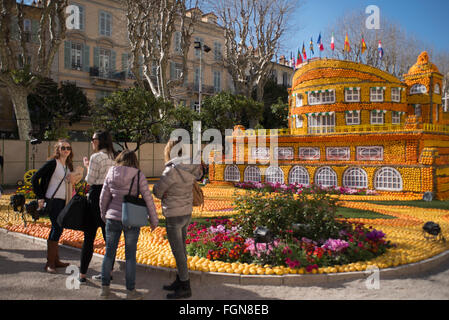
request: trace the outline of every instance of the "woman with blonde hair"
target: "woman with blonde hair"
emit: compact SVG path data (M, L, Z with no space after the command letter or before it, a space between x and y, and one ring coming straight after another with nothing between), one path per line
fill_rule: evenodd
M56 273L56 268L68 267L69 263L64 263L59 260L59 251L58 243L64 229L57 224L57 218L69 199L71 198L73 185L76 183L72 174L74 170L73 163L73 154L70 142L65 139L61 139L56 144L54 148L54 153L50 160L45 163L32 177L31 182L38 201L39 208L41 209L45 206L50 218L51 224L51 231L47 243L47 262L45 266L45 270L50 273Z
M175 292L167 295L167 299L172 299L187 298L191 296L190 278L188 273L186 243L187 228L190 223L193 209L193 193L192 188L195 181L201 179L203 172L201 165L194 164L190 164L191 160L189 156L182 157L182 145L179 139L169 141L166 146L164 152L166 164L160 180L153 186L153 194L158 198L162 200L162 212L166 219L166 225L167 235L173 254L175 258L178 271L175 281L170 285L164 286L162 289Z

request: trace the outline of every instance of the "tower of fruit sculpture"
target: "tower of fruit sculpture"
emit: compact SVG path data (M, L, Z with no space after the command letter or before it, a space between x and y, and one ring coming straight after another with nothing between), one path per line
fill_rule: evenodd
M269 130L248 130L241 126L236 126L231 137L225 138L232 147L232 156L216 155L210 165L210 179L212 183L231 183L249 181L307 185L316 184L324 187L341 186L349 188L375 190L378 194L404 195L422 195L429 191L436 199L449 199L449 110L442 106L442 75L434 64L430 62L428 54L423 51L402 81L390 74L374 67L354 62L331 59L319 59L306 61L295 72L289 94L289 129ZM257 144L260 139L264 144Z

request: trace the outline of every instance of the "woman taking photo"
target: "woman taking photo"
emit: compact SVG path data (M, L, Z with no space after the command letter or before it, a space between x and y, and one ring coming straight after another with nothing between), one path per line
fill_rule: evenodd
M105 179L100 198L100 203L101 217L106 223L106 250L102 266L102 290L100 295L105 298L109 297L110 276L118 245L122 232L124 233L125 243L126 271L126 279L127 299L141 299L142 295L135 290L136 266L136 259L137 243L140 231L140 227L125 227L122 223L122 205L124 196L128 194L137 195L138 185L140 193L145 202L148 209L150 226L152 230L157 227L158 221L156 210L150 190L145 176L138 168L138 163L137 158L134 152L129 150L123 150L116 159L116 166L110 168Z
M44 164L32 177L31 182L38 201L39 208L41 209L45 206L51 221L51 231L47 243L47 262L45 266L45 270L50 273L56 273L56 268L68 267L69 263L63 263L59 260L58 243L63 230L56 221L59 214L65 206L72 193L72 189L67 188L68 184L64 182L70 181L72 187L74 183L71 173L73 172L73 153L69 141L62 139L55 144L54 154L51 159Z
M85 284L87 271L93 255L95 238L97 233L98 227L102 228L103 237L106 243L106 237L105 224L101 218L99 203L99 199L105 178L109 168L115 164L115 152L113 148L112 137L107 131L98 131L93 134L91 141L92 148L94 152L91 156L89 161L85 156L84 164L87 169L87 175L85 179L89 186L90 186L88 196L89 208L90 212L87 216L89 217L86 222L86 228L84 231L84 241L81 252L80 271L80 282ZM101 280L101 274L92 277L94 279Z
M165 168L159 181L154 185L153 192L156 197L162 200L162 212L166 219L166 224L167 236L172 251L175 258L178 271L175 282L170 285L162 287L166 290L175 292L167 295L167 299L187 298L191 296L191 292L187 261L186 240L187 228L190 223L193 209L193 194L192 189L194 181L201 179L203 174L201 165L190 164L190 157L182 157L182 148L179 148L179 152L172 152L172 150L181 140L176 141L169 141L164 150L164 155L166 163Z

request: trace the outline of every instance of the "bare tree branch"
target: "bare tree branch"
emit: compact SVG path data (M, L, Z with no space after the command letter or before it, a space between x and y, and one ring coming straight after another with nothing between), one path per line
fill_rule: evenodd
M213 2L214 9L220 18L224 28L225 38L226 54L224 58L225 66L230 73L238 92L250 98L253 88L257 88L257 99L261 102L263 95L263 89L271 69L271 62L279 47L279 41L285 31L290 12L296 5L298 1L286 0L219 0Z

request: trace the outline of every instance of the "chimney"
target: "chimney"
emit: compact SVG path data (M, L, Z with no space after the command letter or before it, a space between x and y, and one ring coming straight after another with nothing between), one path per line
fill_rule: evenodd
M279 64L284 65L286 64L285 57L284 55L281 55L279 60Z

